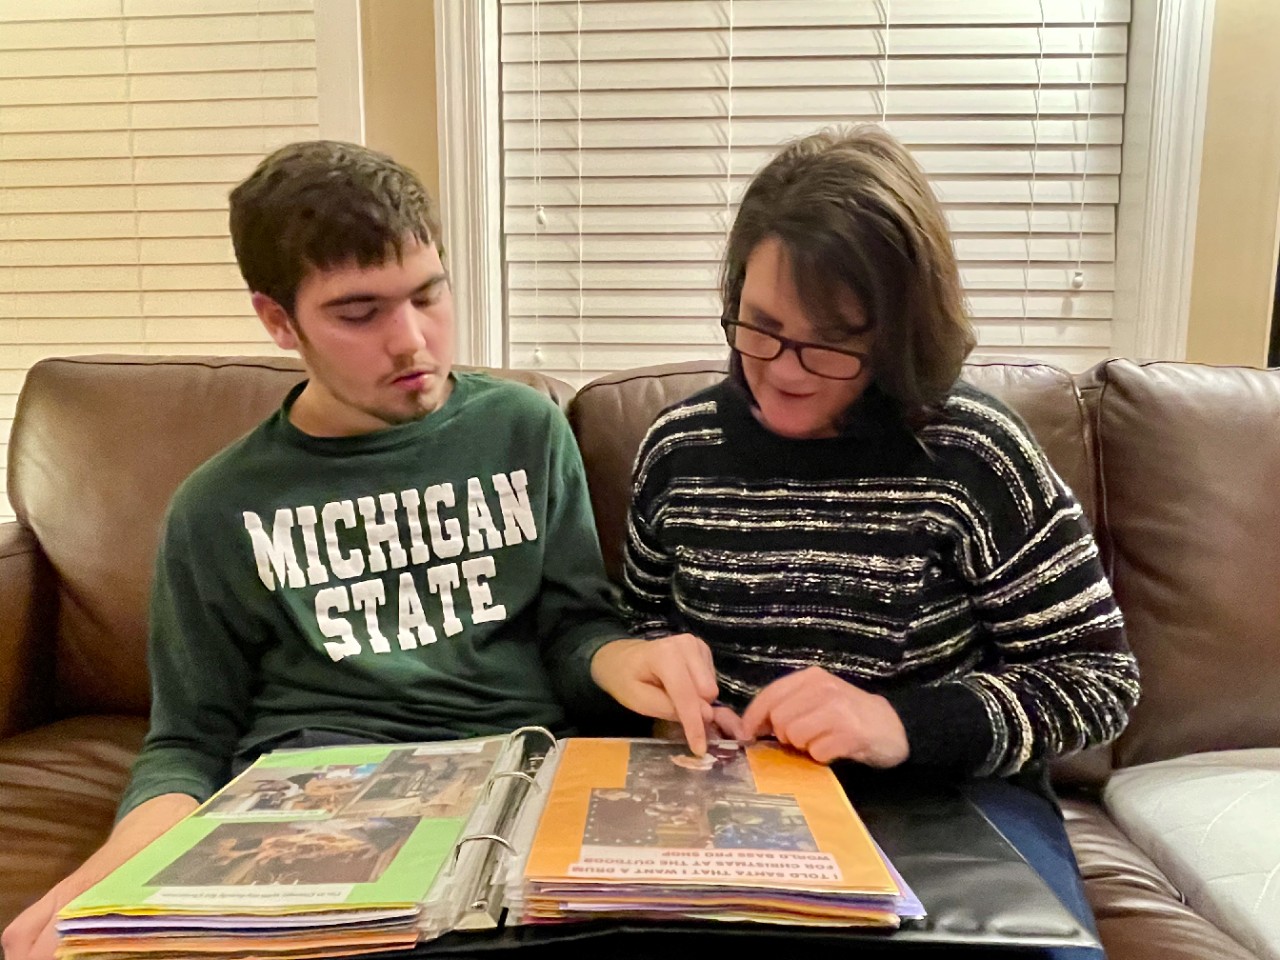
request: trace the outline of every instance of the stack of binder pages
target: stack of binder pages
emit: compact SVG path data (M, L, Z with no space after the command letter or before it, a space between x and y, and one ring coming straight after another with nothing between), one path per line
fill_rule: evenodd
M901 919L924 917L923 907L871 838L830 769L775 743L713 742L703 757L692 756L684 746L662 741L576 739L564 742L555 756L544 764L542 781L550 787L533 830L532 846L522 863L523 897L509 899L528 923L607 917L751 921L810 925L897 927Z
M266 754L187 818L61 911L58 958L150 958L186 955L287 958L349 956L403 948L456 927L475 902L474 889L492 854L487 844L459 844L462 837L492 835L505 818L524 773L526 738L517 735L428 744L339 746Z
M775 744L713 743L705 757L694 757L684 745L655 740L572 739L558 742L542 728L523 728L508 736L425 744L338 746L268 753L187 818L59 912L59 960L158 960L181 956L302 960L403 950L444 933L589 918L688 918L840 926L896 926L901 918L924 916L919 902L880 852L828 768Z

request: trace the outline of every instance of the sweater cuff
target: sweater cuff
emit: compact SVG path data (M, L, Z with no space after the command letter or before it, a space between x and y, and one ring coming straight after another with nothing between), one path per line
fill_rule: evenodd
M613 697L596 684L591 674L591 661L599 650L617 639L635 639L616 635L597 637L581 645L571 657L570 677L563 694L565 708L574 733L587 736L606 736L635 735L636 730L647 728L647 718L642 718L616 701Z
M119 801L114 822L118 823L125 816L141 804L156 797L172 794L183 794L191 797L199 803L203 803L209 799L215 791L211 789L207 783L198 779L179 777L131 782Z
M931 686L903 689L883 694L896 711L906 732L910 751L908 765L963 777L975 774L987 765L994 740L990 721L980 697L959 682L950 682Z

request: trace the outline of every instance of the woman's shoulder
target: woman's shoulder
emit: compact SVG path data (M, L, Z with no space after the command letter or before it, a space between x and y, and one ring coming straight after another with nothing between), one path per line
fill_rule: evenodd
M1019 415L998 398L964 381L958 381L940 405L936 419L921 430L920 437L945 475L964 484L982 499L982 493L1011 495L1022 504L1022 513L1030 512L1034 503L1044 503L1054 500L1058 494L1059 484L1040 445Z
M928 444L935 443L947 448L978 449L975 444L988 445L1023 456L1041 456L1038 443L1025 423L1016 412L997 397L961 379L952 388L938 406L936 418L921 429L921 437ZM957 444L959 439L966 439L967 443Z
M727 392L730 388L726 381L710 386L690 396L672 403L663 408L651 425L648 432L649 437L661 436L693 430L717 428L726 404L732 399Z

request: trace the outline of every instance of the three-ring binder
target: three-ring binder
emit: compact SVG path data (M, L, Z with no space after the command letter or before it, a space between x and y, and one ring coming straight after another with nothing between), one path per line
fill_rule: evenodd
M492 803L497 796L496 814L480 831L459 837L451 851L450 872L459 872L463 848L474 842L483 842L490 848L475 864L462 868L466 875L467 888L460 927L497 925L502 908L505 884L501 880L502 863L509 858L518 858L520 854L508 833L517 821L525 800L531 791L540 791L544 788L534 774L543 758L558 751L560 741L544 726L528 725L513 730L506 738L507 744L519 746L510 762L515 769L505 769L490 773L482 788L482 803ZM530 736L546 739L546 750L538 750ZM504 792L496 795L493 788L502 781L512 785Z
M486 780L484 789L486 797L490 794L494 783L499 780L506 778L516 778L526 781L532 788L541 789L541 785L536 780L534 776L525 771L519 770L511 770L494 773Z

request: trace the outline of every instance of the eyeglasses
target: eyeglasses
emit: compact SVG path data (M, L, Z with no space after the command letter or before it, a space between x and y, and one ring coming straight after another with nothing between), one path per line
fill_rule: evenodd
M857 379L867 362L865 353L794 340L738 321L725 320L721 322L729 346L741 354L755 359L770 361L777 359L787 349L794 350L802 368L811 374L828 379L843 380Z

